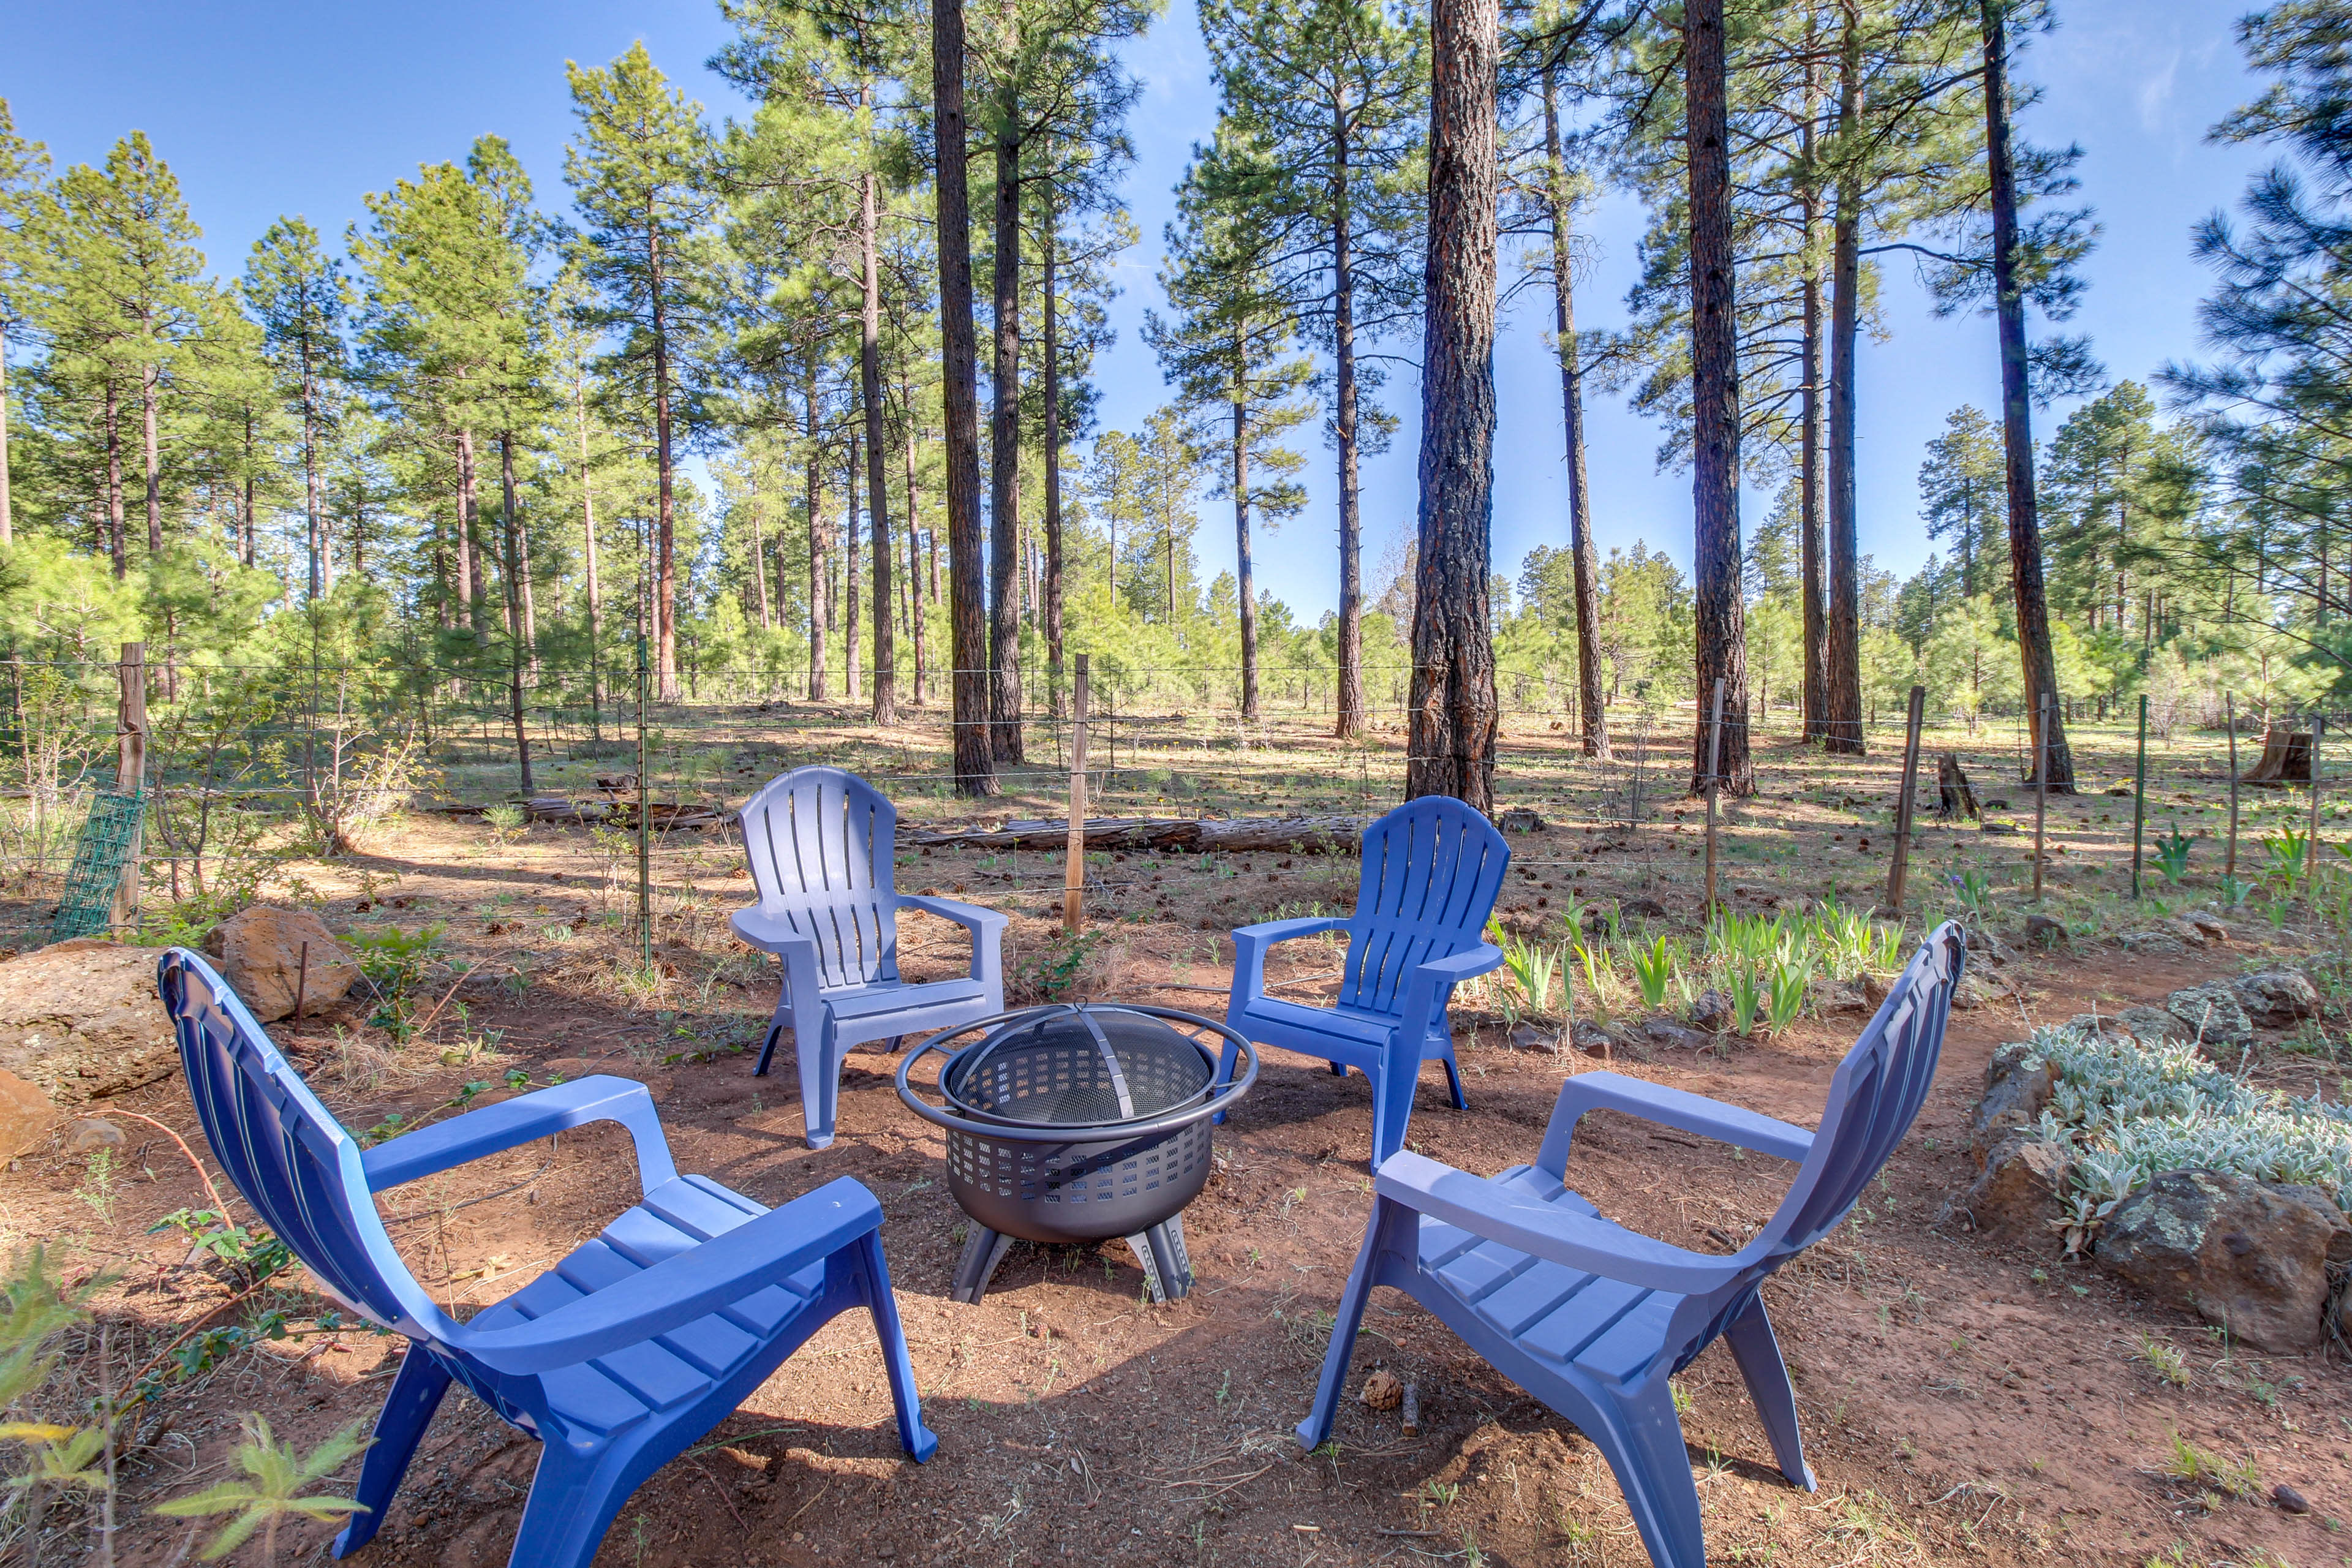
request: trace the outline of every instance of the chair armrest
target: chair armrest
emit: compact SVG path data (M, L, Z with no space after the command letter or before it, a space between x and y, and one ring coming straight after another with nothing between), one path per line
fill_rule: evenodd
M1686 1091L1606 1071L1595 1071L1570 1077L1563 1085L1536 1163L1557 1177L1564 1172L1576 1123L1588 1110L1617 1110L1662 1126L1703 1136L1795 1163L1801 1163L1811 1149L1814 1134L1800 1127Z
M1417 966L1408 979L1397 1037L1418 1051L1422 1038L1441 1023L1454 984L1492 971L1504 962L1504 954L1497 947L1482 942L1476 946L1445 957L1430 960Z
M869 1189L845 1176L642 1271L521 1325L453 1336L459 1349L503 1373L519 1375L547 1373L642 1342L743 1299L849 1246L880 1226L883 1212Z
M971 976L984 985L993 986L1001 982L1001 934L1009 923L1009 916L1000 911L966 902L935 896L898 894L898 907L929 913L965 927L970 933L971 952Z
M1300 917L1255 924L1234 929L1230 935L1236 950L1229 1007L1236 1010L1263 993L1265 962L1267 951L1277 942L1347 928L1349 922L1346 917Z
M1689 1251L1571 1211L1522 1201L1479 1178L1410 1152L1398 1152L1382 1162L1375 1173L1375 1194L1445 1223L1550 1262L1637 1287L1687 1295L1703 1293L1728 1281L1742 1267L1737 1258Z
M646 1191L676 1178L677 1173L649 1092L644 1084L613 1076L595 1075L470 1110L454 1119L397 1136L362 1153L362 1166L372 1190L383 1191L567 1130L597 1121L616 1121L627 1130L635 1142L642 1185Z

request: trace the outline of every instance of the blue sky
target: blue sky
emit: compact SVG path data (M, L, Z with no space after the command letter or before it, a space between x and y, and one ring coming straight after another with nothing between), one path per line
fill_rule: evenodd
M549 205L562 205L562 147L572 128L563 61L605 61L642 37L657 62L719 115L745 107L701 64L727 36L715 5L700 0L516 0L498 6L419 0L400 5L0 0L0 87L23 132L47 142L60 163L97 161L124 131L145 129L180 177L216 268L234 273L253 241L279 213L301 213L331 235L362 214L361 198L426 162L459 157L476 135L494 131L511 141ZM2198 353L2194 311L2209 280L2189 258L2189 228L2209 211L2233 204L2263 150L2206 144L2207 128L2252 92L2230 30L2239 7L2209 0L2059 0L2062 28L2033 44L2020 70L2046 91L2021 128L2034 141L2082 144L2084 197L2097 206L2105 236L2087 267L2090 292L2071 330L2087 331L2113 376L2144 378L2165 361ZM1895 268L1885 290L1886 338L1861 349L1858 478L1862 549L1906 574L1927 555L1915 488L1923 447L1958 404L1997 406L1998 378L1990 321L1933 320L1905 267ZM1134 123L1139 153L1129 193L1145 242L1121 262L1117 344L1099 366L1105 423L1133 429L1166 397L1155 363L1136 331L1156 294L1160 237L1191 144L1211 133L1214 100L1188 0L1180 0L1129 57L1147 85ZM1497 569L1513 574L1528 550L1565 537L1558 377L1541 335L1549 311L1530 293L1506 317L1496 366L1500 409L1494 546ZM1643 540L1686 563L1690 550L1688 479L1654 469L1659 429L1604 395L1588 407L1595 531L1603 549ZM1310 507L1257 546L1261 581L1309 619L1336 602L1334 462L1308 426L1302 431ZM1404 423L1393 451L1366 466L1367 572L1412 523L1418 392L1409 376L1396 377L1386 395ZM1612 196L1593 215L1594 260L1580 289L1580 324L1619 324L1643 216L1632 202ZM1201 551L1212 572L1234 558L1227 513L1205 508ZM1760 519L1767 497L1748 494L1744 517Z

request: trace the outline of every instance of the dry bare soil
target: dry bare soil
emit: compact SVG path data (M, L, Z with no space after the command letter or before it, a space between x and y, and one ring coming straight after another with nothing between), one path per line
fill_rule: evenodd
M790 1070L754 1079L748 1054L772 999L772 973L724 938L723 911L748 889L723 843L670 854L659 987L625 982L634 950L584 834L540 826L505 844L474 823L415 819L361 862L306 870L331 925L436 922L483 969L425 1039L394 1049L358 1001L277 1037L350 1126L434 1114L470 1082L615 1071L652 1086L681 1165L775 1205L843 1174L873 1188L938 1458L916 1467L898 1450L871 1326L854 1316L831 1324L693 1454L664 1468L625 1508L597 1561L610 1568L729 1563L1637 1564L1646 1560L1608 1470L1583 1437L1479 1362L1402 1297L1374 1298L1333 1448L1307 1456L1294 1443L1370 1206L1365 1080L1272 1050L1258 1087L1217 1136L1217 1174L1186 1219L1200 1286L1181 1303L1149 1306L1126 1250L1016 1248L979 1306L947 1301L963 1219L945 1192L940 1135L898 1105L883 1053L851 1058L835 1147L808 1152ZM2340 1354L2252 1356L2043 1248L2000 1250L1948 1217L1970 1178L1967 1123L1990 1050L2038 1022L2149 1000L2310 939L2233 915L2233 944L2172 962L2128 961L2100 933L2006 967L1998 1002L1955 1016L1928 1107L1852 1222L1764 1287L1793 1371L1820 1492L1783 1483L1727 1352L1712 1349L1679 1378L1714 1562L1832 1566L1866 1563L2320 1563L2352 1562L2352 1383ZM389 1227L425 1287L461 1312L496 1300L602 1226L636 1191L620 1133L572 1133L385 1196ZM79 1157L30 1154L0 1184L0 1241L50 1237L76 1272L122 1271L102 1302L116 1355L144 1356L200 1320L252 1309L152 1222L203 1195L170 1142L130 1121L127 1177L107 1195ZM1136 855L1097 868L1099 944L1064 967L1075 991L1221 1012L1233 923L1351 898L1352 859L1260 854L1219 863ZM184 1534L144 1506L220 1479L246 1410L305 1445L376 1407L402 1350L397 1339L349 1331L240 1352L181 1392L124 1470L123 1563L173 1562ZM1884 875L1889 759L1846 765L1789 749L1766 755L1762 795L1732 808L1726 881L1744 907L1867 889ZM1734 1249L1772 1212L1787 1166L1606 1116L1580 1139L1570 1179L1614 1219L1696 1249ZM1559 786L1522 795L1553 821L1522 838L1505 917L1538 931L1569 897L1654 896L1686 925L1696 917L1696 809L1674 802L1638 832L1572 791L1576 763L1561 758ZM363 1565L502 1562L530 1481L535 1447L454 1392ZM1563 1074L1601 1065L1555 1049L1517 1049L1475 1004L1457 1009L1470 1110L1448 1110L1433 1068L1411 1129L1415 1149L1479 1173L1531 1158ZM1612 1067L1811 1125L1859 1017L1805 1018L1775 1039L1616 1058ZM1061 980L1048 913L1058 858L903 850L900 886L988 897L1015 915L1007 963L1030 992ZM2092 795L2060 810L2069 918L2124 930L2114 898L2126 803ZM2021 839L1923 827L1915 890L1980 865L2016 883ZM2233 1500L2167 1475L2175 1436L2260 1469L2256 1495ZM1351 1396L1379 1365L1417 1384L1424 1422L1415 1437ZM2301 1091L2343 1092L2334 1062L2271 1043L2256 1071ZM960 957L956 932L909 921L910 969L941 973ZM195 1136L176 1079L124 1102ZM79 1343L60 1375L60 1404L95 1392L95 1344ZM2220 799L2189 758L2167 784L2184 813ZM1277 978L1328 974L1330 952L1307 942L1283 951ZM307 1524L280 1542L284 1562L316 1561L328 1531ZM2185 1387L2158 1375L2148 1338L2185 1353ZM2312 1502L2300 1517L2265 1500L2282 1481ZM278 1300L299 1319L328 1305L293 1286ZM58 1510L60 1556L89 1539Z

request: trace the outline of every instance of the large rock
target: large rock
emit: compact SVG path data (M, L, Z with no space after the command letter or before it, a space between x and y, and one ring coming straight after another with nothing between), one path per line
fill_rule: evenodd
M2240 1050L2252 1042L2252 1026L2230 983L2217 982L2177 991L2168 996L2165 1009L2186 1027L2188 1037L2209 1052Z
M2179 956L2188 951L2189 944L2179 931L2168 928L2151 928L2125 933L2118 939L2126 952L2142 956Z
M257 904L236 914L215 930L214 946L222 961L223 975L260 1022L267 1023L288 1017L294 1012L299 981L306 1016L341 999L360 978L358 962L314 914ZM303 973L303 946L308 943L308 974Z
M58 1113L41 1091L12 1072L0 1070L0 1163L4 1163L45 1141L58 1119Z
M1962 1201L1975 1229L1980 1233L2019 1242L2047 1242L2053 1237L2053 1224L2066 1213L2063 1198L2072 1162L2062 1146L2021 1132L2011 1132L1989 1152L1985 1170Z
M2152 1047L2168 1040L2188 1041L2193 1037L2191 1028L2165 1008L2148 1005L2137 1005L2122 1009L2116 1016L2116 1021L2141 1045Z
M2045 1061L2028 1066L2021 1057L2010 1055L2007 1065L1992 1080L1973 1115L1970 1132L1971 1153L1981 1163L1986 1163L1993 1148L2012 1133L2038 1126L2043 1108L2049 1103L2056 1083L2056 1068ZM1997 1056L1992 1066L2001 1067L2001 1056Z
M0 963L0 1068L35 1085L56 1107L70 1107L125 1092L168 1076L177 1066L176 1043L156 990L157 951L77 938Z
M2236 999L2255 1024L2276 1027L2317 1016L2321 999L2310 979L2293 970L2273 970L2241 976L2231 984Z
M2165 1173L2116 1207L2097 1237L2095 1262L2159 1300L2189 1310L2259 1350L2282 1353L2314 1350L2322 1341L2322 1314L2329 1296L2326 1258L2343 1215L2326 1214L2305 1197L2232 1173L2199 1169Z

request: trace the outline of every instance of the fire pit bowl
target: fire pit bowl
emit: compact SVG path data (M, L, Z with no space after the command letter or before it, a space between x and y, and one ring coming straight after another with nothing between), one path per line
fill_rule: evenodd
M898 1071L897 1090L911 1110L947 1131L948 1188L974 1223L953 1285L954 1300L976 1302L1013 1238L1046 1244L1090 1244L1123 1237L1136 1251L1156 1300L1181 1297L1192 1283L1180 1213L1201 1192L1211 1168L1212 1121L1245 1094L1258 1074L1257 1054L1247 1039L1218 1022L1176 1010L1143 1005L1050 1005L1004 1014L937 1034L908 1055ZM934 1050L943 1055L933 1105L908 1080L917 1061ZM1218 1058L1228 1041L1246 1057L1245 1070L1226 1085L1214 1084Z

